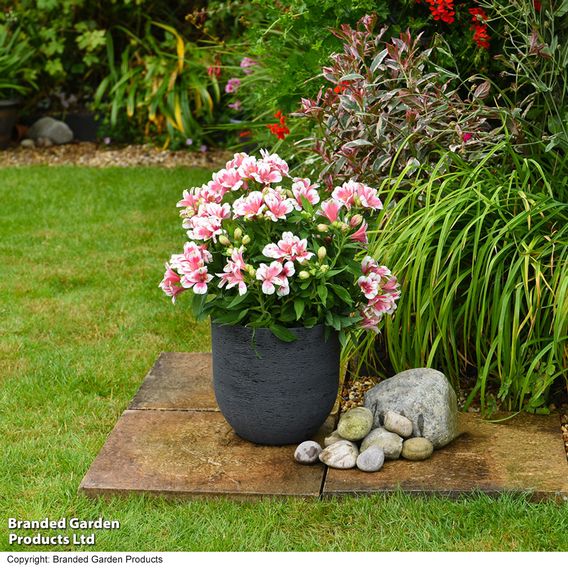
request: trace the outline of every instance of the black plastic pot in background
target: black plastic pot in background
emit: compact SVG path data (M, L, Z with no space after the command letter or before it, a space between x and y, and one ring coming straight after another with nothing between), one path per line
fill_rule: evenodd
M0 100L0 149L6 148L10 143L17 120L19 103L17 100L11 99L6 100Z
M292 343L283 342L266 329L255 329L238 326L220 326L212 323L212 351L214 391L220 409L225 418L240 437L259 444L274 445L294 444L310 439L324 422L332 409L338 393L340 365L340 344L336 333L331 333L326 342L324 327L304 328L292 328L298 339Z

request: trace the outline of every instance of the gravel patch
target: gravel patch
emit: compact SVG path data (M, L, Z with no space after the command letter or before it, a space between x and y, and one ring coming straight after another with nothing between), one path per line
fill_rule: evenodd
M160 149L150 145L129 145L121 147L110 147L88 142L81 142L57 146L29 148L17 147L8 149L0 152L0 167L13 166L48 165L52 166L69 165L78 165L92 167L116 167L153 166L169 168L178 167L198 167L210 169L215 169L224 165L226 161L232 157L233 153L222 150L212 150L205 152L194 152L186 150L171 151Z

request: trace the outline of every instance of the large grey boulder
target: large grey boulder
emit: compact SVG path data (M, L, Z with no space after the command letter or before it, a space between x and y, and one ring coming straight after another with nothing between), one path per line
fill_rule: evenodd
M439 448L449 443L458 435L457 397L448 380L442 372L428 368L418 368L402 372L380 383L365 394L364 404L374 415L373 426L378 427L383 426L386 413L392 411L404 416L412 421L413 428L412 436L426 438L432 442L434 448Z
M49 139L55 144L65 144L71 142L73 139L73 132L66 123L49 117L43 117L35 122L30 128L27 133L27 137L37 142L40 139Z

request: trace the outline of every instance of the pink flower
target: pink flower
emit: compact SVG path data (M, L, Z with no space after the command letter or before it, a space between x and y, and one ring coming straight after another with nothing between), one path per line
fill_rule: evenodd
M362 184L357 184L357 195L363 207L375 210L378 209L382 209L383 205L381 201L377 195L377 190L373 189L366 185Z
M378 198L376 190L364 184L351 180L338 187L336 187L332 193L332 197L344 205L349 209L353 206L361 205L366 208L373 209L381 209L383 206L381 200Z
M350 238L355 241L360 242L364 244L367 244L368 240L366 231L368 227L368 225L365 220L361 224L361 225L357 231L350 235Z
M163 279L160 283L159 286L164 292L167 296L172 297L172 302L175 303L176 298L179 294L185 290L183 287L176 285L181 282L179 276L167 263L165 264L166 270Z
M235 218L239 217L252 218L256 216L260 216L266 208L264 201L264 197L262 193L258 191L253 191L246 195L242 196L235 201L233 205L234 216Z
M280 219L286 219L286 215L294 209L293 200L284 198L280 192L274 189L270 189L264 197L264 201L268 209L265 213L265 216L275 222L276 222Z
M209 274L206 267L201 267L196 270L186 274L181 277L181 283L184 288L192 288L195 294L203 294L207 293L207 283L212 280L213 276Z
M282 176L287 176L289 172L289 167L286 161L281 158L278 154L272 154L268 151L264 149L260 149L262 161L271 165L271 166L282 174Z
M380 277L373 273L368 276L364 275L360 277L357 282L363 293L366 298L370 300L374 299L379 293Z
M263 184L267 185L273 183L277 183L282 180L282 176L281 172L273 167L273 165L264 161L259 161L256 165L256 171L251 172L251 177L256 181Z
M219 288L222 288L226 283L226 288L230 289L235 286L238 286L239 295L244 295L247 291L247 286L244 280L244 276L242 273L246 266L242 255L242 251L238 249L234 249L231 256L231 260L228 261L224 268L224 272L216 275L220 277Z
M391 276L391 271L385 266L379 266L375 259L370 256L366 256L362 262L362 271L365 276L371 273L375 273L382 278L386 278Z
M256 272L256 278L262 282L262 290L265 294L270 295L276 291L276 286L280 287L284 285L284 281L280 275L283 271L283 265L279 262L273 261L269 266L262 262Z
M349 181L334 189L332 193L332 198L343 205L348 209L355 204L356 186L356 182Z
M245 159L245 158L249 158L248 154L244 153L245 152L241 152L239 153L235 153L232 160L228 161L226 164L226 169L228 169L239 168ZM239 175L241 175L240 172Z
M184 245L184 250L183 254L171 255L170 263L173 268L182 274L192 272L204 266L206 262L210 262L212 257L205 247L200 247L194 242L186 242Z
M238 111L240 111L242 107L242 101L238 100L234 101L236 102L230 103L227 106L233 110Z
M301 239L290 232L284 232L281 240L279 240L277 245L272 243L265 246L262 252L263 255L269 258L274 258L279 260L296 261L300 264L302 264L310 259L315 254L307 251L307 239Z
M259 64L254 60L248 57L243 57L243 58L240 63L240 66L245 74L249 75L249 74L253 73L253 69L250 68Z
M343 203L330 198L329 200L322 202L321 206L323 214L329 221L333 223L338 219L338 215L339 211L343 205Z
M213 175L213 181L219 184L223 188L230 190L235 191L239 189L243 186L243 181L237 169L223 169Z
M383 295L378 295L369 303L369 307L378 315L386 314L391 314L395 311L396 307L395 298L390 294L381 294Z
M239 175L244 179L251 179L254 175L258 173L258 163L257 159L253 156L245 156L238 167Z
M216 242L216 237L222 234L223 232L221 225L221 219L217 217L199 216L195 216L188 220L188 225L190 229L187 232L189 238L193 240L202 240L204 241L212 239Z
M361 328L369 331L379 332L378 325L382 319L382 315L378 315L373 311L368 311L364 309L359 313L363 316L363 320L359 324Z
M310 204L314 205L320 202L320 197L317 191L319 184L312 184L308 178L294 178L292 186L292 191L297 203L296 209L299 210L303 207L302 197L306 198Z
M237 91L239 89L241 81L237 78L230 78L227 83L225 87L225 92L228 93L233 93Z
M462 135L463 142L466 143L473 137L473 134L468 132Z

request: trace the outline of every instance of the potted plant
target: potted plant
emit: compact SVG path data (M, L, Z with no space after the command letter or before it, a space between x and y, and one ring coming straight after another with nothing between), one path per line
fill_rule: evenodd
M33 83L35 72L30 68L26 67L26 63L31 57L33 53L29 45L22 38L21 32L18 28L15 32L11 32L6 24L0 24L0 148L8 147L17 118L17 113L19 105L18 95L25 94Z
M254 442L268 444L288 444L308 439L323 423L333 406L338 391L340 344L348 332L358 327L376 331L384 314L393 314L399 294L398 282L388 269L366 255L368 221L383 207L376 190L350 180L328 192L308 179L290 177L287 163L277 155L262 151L262 158L239 153L205 185L185 191L178 205L188 237L182 253L172 255L160 286L173 301L190 290L192 311L199 319L211 315L214 389L220 410L239 436Z

